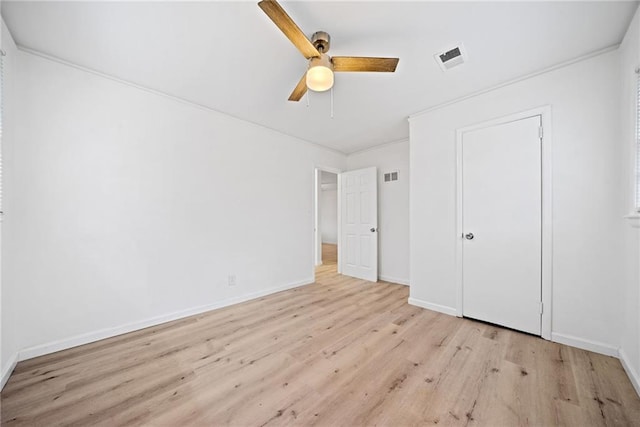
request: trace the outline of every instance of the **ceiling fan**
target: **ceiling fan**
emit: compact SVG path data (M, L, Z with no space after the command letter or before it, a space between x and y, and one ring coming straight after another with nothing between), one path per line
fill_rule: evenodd
M358 57L330 56L326 53L330 46L330 35L323 31L314 32L310 41L279 4L274 0L261 0L258 5L276 25L290 40L309 62L308 68L289 97L289 101L299 101L308 89L319 92L325 91L331 88L334 82L334 72L394 72L400 58Z

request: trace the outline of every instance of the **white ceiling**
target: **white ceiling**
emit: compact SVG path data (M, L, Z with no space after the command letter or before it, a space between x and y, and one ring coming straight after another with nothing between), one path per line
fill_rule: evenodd
M398 56L400 60L396 74L342 73L337 75L334 91L334 119L330 118L330 93L310 93L310 108L304 99L297 104L286 100L306 68L306 61L254 2L22 2L2 1L2 14L18 45L157 90L347 153L408 137L407 115L619 43L637 6L637 2L361 2L280 2L307 35L319 30L328 31L332 37L331 55ZM464 42L470 61L444 74L433 59L435 53L459 41Z

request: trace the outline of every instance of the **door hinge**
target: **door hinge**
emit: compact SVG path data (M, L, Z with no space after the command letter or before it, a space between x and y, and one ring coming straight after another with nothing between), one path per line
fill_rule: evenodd
M543 314L543 303L541 302L539 302L539 314Z
M543 128L541 125L539 128L539 137L541 141L543 138Z

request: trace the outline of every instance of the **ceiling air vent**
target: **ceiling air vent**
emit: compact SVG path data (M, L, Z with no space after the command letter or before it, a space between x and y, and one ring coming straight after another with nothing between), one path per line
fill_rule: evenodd
M446 71L452 68L462 64L467 61L467 55L463 45L460 42L459 44L444 50L434 56L438 64L443 71Z

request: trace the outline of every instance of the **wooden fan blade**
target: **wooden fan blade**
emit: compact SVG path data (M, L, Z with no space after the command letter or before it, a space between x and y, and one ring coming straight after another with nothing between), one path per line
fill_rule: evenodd
M331 58L335 72L395 72L399 59L400 58L358 57L341 57L335 56Z
M257 4L307 59L320 56L320 54L316 48L284 10L275 0L262 0Z
M291 94L288 100L291 101L300 101L300 100L304 95L307 91L306 78L306 71Z

